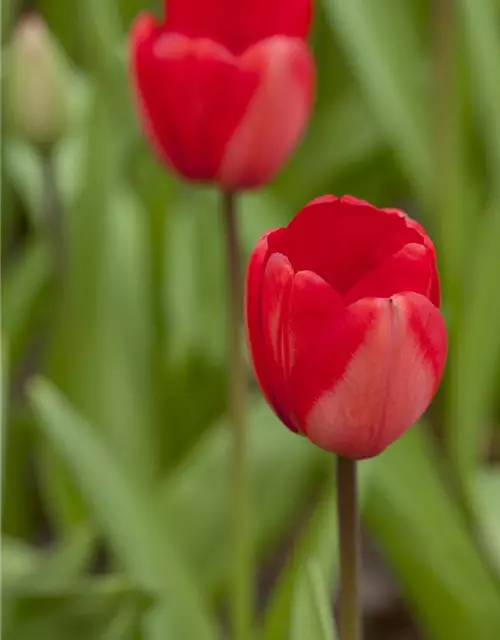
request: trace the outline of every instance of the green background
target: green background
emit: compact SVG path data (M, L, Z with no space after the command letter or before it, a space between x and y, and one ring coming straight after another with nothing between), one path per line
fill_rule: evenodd
M50 161L16 132L2 109L2 296L3 398L2 517L3 549L3 631L5 639L212 639L226 636L230 565L230 434L224 419L226 328L224 258L217 192L181 183L161 169L142 138L132 108L126 70L126 34L133 16L140 10L161 8L148 0L40 0L25 5L40 12L67 55L71 70L67 89L72 107L71 127L53 150ZM285 224L309 199L325 193L350 193L380 206L400 206L420 220L436 243L451 351L441 391L422 422L379 458L361 464L364 533L400 588L400 607L409 615L414 636L367 628L367 639L493 640L500 637L500 52L500 3L496 0L318 0L312 42L318 68L318 92L314 115L303 143L273 185L240 198L239 213L243 246L247 256L262 231ZM333 460L279 425L253 386L249 404L249 456L253 542L259 585L255 639L333 639L329 601L336 578ZM23 2L2 2L4 70L9 39ZM65 240L62 257L48 217L57 213Z

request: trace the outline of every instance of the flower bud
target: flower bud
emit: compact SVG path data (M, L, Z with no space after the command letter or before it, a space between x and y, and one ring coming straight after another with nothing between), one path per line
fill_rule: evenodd
M68 122L69 99L68 90L68 68L64 54L40 17L34 14L22 18L13 33L8 53L6 68L7 92L7 105L11 123L20 135L33 144L46 147L56 143L64 133Z
M135 21L130 34L131 73L137 105L144 130L157 154L167 167L187 179L199 182L211 182L228 191L260 187L273 179L299 143L308 122L314 99L315 75L314 62L306 42L311 20L312 0L258 0L234 2L223 0L169 0L167 17L160 21L147 14L141 14Z
M255 374L266 400L289 430L302 434L319 447L342 456L357 459L374 457L402 435L427 409L443 376L447 347L446 329L439 309L440 299L435 250L432 242L420 225L398 210L376 208L352 197L324 196L309 203L287 227L268 232L260 239L251 256L247 270L246 309L247 338Z

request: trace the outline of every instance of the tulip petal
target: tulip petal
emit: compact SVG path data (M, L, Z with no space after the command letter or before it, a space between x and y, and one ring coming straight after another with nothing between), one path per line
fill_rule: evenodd
M424 245L414 244L409 244L392 256L388 258L372 270L366 273L347 294L345 300L348 305L363 297L381 297L388 298L395 294L405 292L415 292L429 297L432 283L433 269L433 257L430 251Z
M266 264L262 286L262 313L263 345L266 356L267 374L271 384L273 407L282 421L294 431L298 431L291 407L288 393L287 380L289 373L289 344L287 332L290 294L294 276L294 272L287 258L280 254L272 254Z
M266 380L266 357L263 342L262 315L262 306L261 301L263 277L266 265L269 258L268 237L274 231L269 231L261 236L250 257L246 273L245 302L246 336L256 378L262 392L268 403L272 405L272 397L270 391L270 385Z
M274 37L259 43L247 51L240 59L241 69L259 74L259 84L241 121L228 144L219 171L219 182L227 188L251 188L269 181L281 167L298 143L308 121L314 95L314 63L306 46L301 40L282 37Z
M246 338L252 360L255 377L266 400L279 418L293 431L297 431L296 427L292 424L278 404L274 389L275 383L273 376L276 371L277 365L267 351L267 341L265 337L265 319L263 315L263 300L264 276L269 258L268 238L277 231L270 230L261 237L251 255L247 269L245 296ZM282 382L278 382L278 388L282 386Z
M192 38L208 38L220 42L235 54L240 54L257 42L276 35L280 35L297 38L305 38L311 22L312 0L167 0L166 5L167 24L169 32L177 32Z
M418 231L407 226L405 218L398 213L382 211L364 202L351 197L336 198L332 196L327 196L309 203L291 222L284 235L270 249L287 255L295 271L310 270L318 274L342 295L346 294L362 276L409 243L424 244L424 240Z
M402 217L405 221L407 227L416 231L421 235L423 245L431 252L432 258L432 280L429 297L429 298L438 309L440 305L440 287L437 266L436 253L434 244L421 224L415 220L411 218L401 210L387 208L382 210L389 214L396 214Z
M303 337L303 343L291 377L290 392L293 396L296 415L308 438L322 448L352 458L371 457L379 453L396 439L420 417L431 401L443 372L446 352L446 331L440 313L428 299L416 293L403 293L390 299L374 298L363 299L349 306L341 316L333 319L329 328L312 337Z
M201 181L215 179L226 146L246 111L251 98L257 87L259 75L254 71L240 68L238 61L221 45L210 40L191 40L181 35L164 33L149 16L140 16L134 24L131 34L131 63L139 109L146 132L162 160L188 178Z

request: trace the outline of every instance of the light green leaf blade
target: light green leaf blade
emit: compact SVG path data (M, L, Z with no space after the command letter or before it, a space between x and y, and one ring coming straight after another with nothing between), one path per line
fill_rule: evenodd
M278 178L275 187L286 200L297 207L302 207L308 199L315 198L325 184L333 183L340 173L351 169L361 162L371 159L386 146L379 127L374 124L368 105L361 97L359 89L352 88L335 97L330 103L318 107L317 112L310 124L308 132L297 154L293 155L289 164ZM291 217L296 211L290 210L287 215Z
M298 582L295 592L291 633L291 640L302 640L306 638L310 640L336 640L337 636L333 619L331 592L328 588L319 565L311 560L306 564L305 579Z
M2 331L9 341L11 366L15 364L27 347L26 343L36 315L36 311L51 279L52 273L52 259L48 248L44 242L39 240L29 242L15 263L4 269L2 287Z
M482 128L489 156L492 179L497 183L500 172L500 114L498 106L500 102L500 84L498 80L500 76L500 31L498 19L498 3L494 0L460 0L457 4L462 7L463 27L467 36L465 40L469 51L471 74L474 84L474 97L477 103L479 124Z
M5 0L2 4L2 21L1 28L2 38L3 42L5 42L14 24L21 7L21 0Z
M40 229L43 223L42 217L43 187L43 165L42 160L37 150L18 138L12 136L4 141L4 162L6 174L16 189L25 204L32 226L36 229Z
M357 81L365 95L378 122L388 140L398 154L403 168L417 193L428 195L432 182L431 133L425 94L426 59L421 46L417 39L408 4L391 0L349 0L323 0L325 12L333 32L351 65Z
M500 468L495 467L483 469L479 473L476 481L475 490L475 510L477 515L480 532L482 538L497 572L500 578L500 503L499 499L500 493Z
M138 637L142 618L151 607L153 601L149 594L135 587L121 577L114 576L83 580L70 586L66 585L62 588L41 586L34 582L14 591L7 589L7 593L3 594L7 610L7 619L2 619L2 629L6 637L18 640L30 640L35 637L40 640L92 640L96 638L106 638L108 633L122 620L120 640L132 640Z
M73 411L70 405L49 382L39 379L32 383L29 395L42 432L70 469L88 505L114 551L131 578L137 585L157 595L159 603L150 621L152 638L164 638L170 634L174 637L193 637L202 640L215 638L215 632L196 584L184 565L152 503L152 498L132 483L125 469L121 467L95 430Z
M497 247L500 236L500 200L487 213L475 244L475 252L469 262L466 280L464 304L456 328L456 338L451 363L448 405L448 446L466 494L474 488L475 476L483 445L487 438L487 428L500 368L500 297L498 293L498 275L500 271L500 252Z
M181 466L171 473L159 498L164 506L165 518L169 522L178 547L196 568L207 590L219 594L229 574L232 558L228 531L231 515L231 496L228 486L230 471L231 433L225 420L204 435ZM330 458L320 451L283 427L262 400L249 402L248 423L248 472L254 546L256 555L260 557L270 550L292 524L328 471ZM197 505L196 509L191 508L195 501Z
M500 591L482 557L469 531L461 510L451 499L451 493L445 485L439 461L423 428L415 427L377 458L366 506L366 523L377 540L386 559L396 572L403 586L405 594L427 637L437 640L469 640L473 638L495 638L500 630Z
M320 571L326 588L332 591L337 580L338 568L338 538L335 484L333 474L329 474L323 493L305 529L280 575L268 605L264 622L264 637L269 640L279 637L286 637L290 636L294 604L294 596L299 584L307 582L307 567L311 561ZM375 461L369 460L358 464L360 504L364 505L372 471ZM332 466L332 455L325 454L325 464Z
M3 525L3 510L4 494L5 472L5 465L7 458L7 411L9 387L9 358L7 341L1 331L0 336L0 521Z

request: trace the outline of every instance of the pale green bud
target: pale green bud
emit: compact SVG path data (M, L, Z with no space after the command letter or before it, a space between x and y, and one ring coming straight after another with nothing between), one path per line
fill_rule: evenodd
M69 68L65 57L57 42L50 33L41 17L33 14L22 18L14 30L7 55L6 76L6 95L10 121L19 134L32 144L49 147L60 139L67 127L69 115Z

